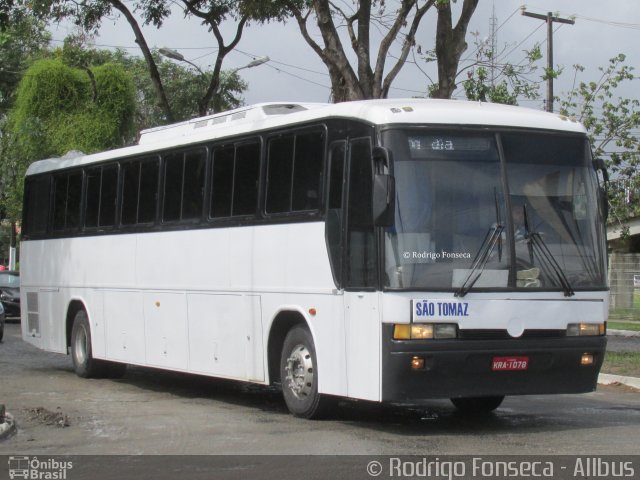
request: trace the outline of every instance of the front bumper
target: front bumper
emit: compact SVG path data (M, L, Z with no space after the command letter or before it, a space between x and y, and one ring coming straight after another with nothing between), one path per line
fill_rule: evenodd
M419 404L428 399L443 398L540 394L581 393L595 390L606 347L606 337L509 338L503 339L468 340L464 339L444 340L393 341L393 325L383 324L382 400L395 403ZM527 371L492 371L492 359L499 356L525 356L530 359ZM424 357L425 365L424 369L414 371L411 367L412 356ZM593 365L581 366L581 356L587 352L594 356Z
M20 303L19 300L13 301L15 300L2 300L2 302L5 312L7 316L20 316L21 311L20 307Z

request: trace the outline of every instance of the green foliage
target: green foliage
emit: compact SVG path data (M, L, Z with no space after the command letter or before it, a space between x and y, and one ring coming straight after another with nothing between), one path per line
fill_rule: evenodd
M467 99L475 101L479 101L497 103L512 105L517 105L518 93L510 91L505 79L499 83L491 85L488 81L488 73L486 67L479 67L469 73L468 79L463 82L463 86Z
M467 79L462 82L467 100L488 102L514 105L518 105L518 98L538 99L538 84L529 78L537 69L535 63L542 58L540 47L536 45L526 53L525 61L517 65L509 63L500 63L494 57L501 57L498 52L493 52L486 43L478 39L479 33L472 33L476 38L475 42L476 50L476 63L467 71ZM494 72L494 79L490 75L490 71Z
M99 66L108 63L117 65L129 74L132 80L136 102L136 108L132 119L134 132L166 123L165 114L157 100L157 95L149 75L148 65L143 58L129 55L123 50L114 51L86 49L82 45L82 39L67 39L63 48L55 54L67 64L78 66ZM154 53L154 60L158 68L165 92L176 121L186 120L198 116L198 103L209 83L211 72L205 72L205 76L183 63L177 63ZM222 71L220 80L221 84L218 95L214 99L218 111L236 108L243 104L242 94L248 86L238 74ZM93 67L97 78L100 67Z
M610 222L624 232L629 219L640 216L640 142L638 131L640 127L640 100L625 98L618 96L617 90L621 85L638 79L634 75L634 69L625 63L626 55L620 54L610 60L608 66L599 68L600 74L598 80L582 81L561 102L561 113L575 118L584 124L588 131L594 156L605 159L611 175L609 191L610 213ZM579 74L583 74L586 70L581 66L575 64L574 69L576 82Z
M132 79L121 66L107 63L92 70L92 75L95 81L97 96L94 101L91 77L84 71L64 65L59 59L44 59L36 62L26 71L19 85L15 103L9 114L2 137L0 171L4 193L3 202L9 219L20 219L22 192L22 179L29 164L36 160L65 154L68 150L79 150L89 153L124 145L132 136L132 118L135 107L135 95Z
M46 46L49 41L50 35L46 30L46 26L44 22L19 9L14 9L6 13L9 23L7 28L0 30L0 118L4 117L11 105L17 87L20 81L22 73L30 63Z

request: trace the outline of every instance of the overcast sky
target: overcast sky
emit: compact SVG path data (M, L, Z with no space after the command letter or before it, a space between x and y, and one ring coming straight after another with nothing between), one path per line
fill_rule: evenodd
M469 32L478 32L481 40L490 36L492 9L495 5L498 29L497 44L505 60L517 64L524 59L524 50L530 48L537 42L543 43L543 52L546 56L546 26L544 21L521 16L520 7L524 4L529 12L544 14L550 11L562 17L575 17L575 25L554 24L554 64L564 66L565 72L556 83L556 96L571 88L573 81L573 65L579 63L588 68L579 78L586 80L595 80L599 77L597 67L607 65L608 59L619 53L627 54L628 64L640 69L640 2L635 0L537 0L524 2L517 0L481 0L470 25ZM327 102L330 95L330 82L323 64L302 38L296 23L292 20L286 24L253 25L248 28L236 50L227 56L223 68L230 69L245 65L255 57L269 56L272 61L261 66L238 72L250 84L244 98L247 104L276 101L296 101ZM216 48L216 41L198 21L186 22L179 11L161 30L145 26L144 31L151 48L168 47L179 51L188 59L206 69L213 62ZM434 63L427 64L416 55L416 63L407 63L394 83L390 93L391 98L422 96L430 82L425 73L435 80L437 76ZM116 18L105 21L95 42L98 48L123 47L133 54L139 54L130 28L123 18ZM429 12L417 36L417 41L425 50L434 48L435 28L435 10ZM69 28L61 26L53 29L53 38L59 42L70 32ZM472 36L468 35L469 48L463 57L471 57L475 49ZM628 96L639 97L637 85L622 92ZM524 106L543 108L541 101L520 103ZM225 30L229 39L234 28L231 23ZM462 98L463 94L460 87L453 96ZM353 4L350 0L340 0L345 5ZM546 95L542 84L541 97ZM546 62L546 57L540 63L541 68Z

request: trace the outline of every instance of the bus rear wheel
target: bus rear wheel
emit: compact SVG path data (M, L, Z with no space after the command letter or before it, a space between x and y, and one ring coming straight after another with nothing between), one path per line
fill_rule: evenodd
M280 374L284 399L289 411L295 416L308 419L321 417L326 413L330 405L330 399L318 393L318 378L317 361L314 343L311 335L308 329L302 326L296 326L289 331L285 339L281 355Z
M123 376L126 370L126 364L110 362L93 358L92 353L91 331L85 310L80 310L74 317L73 325L71 335L71 354L75 372L79 376L83 378L98 378L102 377L117 378Z
M489 397L476 397L456 398L452 398L451 401L454 405L461 413L470 414L484 414L492 412L500 406L505 397L503 396L491 396Z

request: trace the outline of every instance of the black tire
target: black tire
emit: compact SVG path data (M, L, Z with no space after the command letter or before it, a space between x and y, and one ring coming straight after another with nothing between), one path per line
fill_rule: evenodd
M0 341L2 341L4 333L4 323L2 322L0 322Z
M81 310L76 315L74 319L71 336L71 354L75 372L79 376L83 378L119 378L123 376L126 370L126 364L106 361L93 358L92 353L91 331L88 319L85 311Z
M331 399L318 393L318 372L315 348L312 337L308 329L302 326L296 326L288 332L283 345L280 364L280 375L284 400L290 412L297 417L310 419L325 416L332 404Z
M451 401L460 412L466 414L486 414L491 412L498 408L504 400L505 396L492 396L488 397L478 397L456 398L452 398Z

